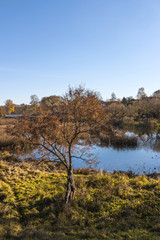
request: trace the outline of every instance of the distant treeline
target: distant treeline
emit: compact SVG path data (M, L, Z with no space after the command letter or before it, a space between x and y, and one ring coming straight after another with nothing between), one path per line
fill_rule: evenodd
M154 120L157 122L155 123L159 125L158 121L160 118L160 90L155 91L151 96L147 96L145 92L143 87L138 90L137 98L129 97L124 97L120 99L116 97L115 93L111 93L111 99L106 100L101 102L103 106L112 120L113 125L118 126L126 125L131 124L139 124L139 121ZM18 105L14 104L12 100L7 99L4 106L0 106L0 116L5 117L6 115L13 114L18 115L16 114L31 115L38 114L41 108L45 109L49 109L51 111L55 112L58 105L63 101L63 97L54 95L47 97L43 97L40 101L36 95L31 95L30 100L31 98L30 104L22 104Z

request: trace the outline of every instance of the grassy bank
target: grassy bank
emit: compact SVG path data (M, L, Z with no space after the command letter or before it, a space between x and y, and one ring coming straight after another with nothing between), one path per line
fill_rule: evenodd
M65 172L57 170L52 164L37 165L34 161L30 162L27 161L19 162L8 157L8 160L0 160L0 239L23 239L27 240L32 239L38 240L39 239L64 239L69 240L76 239L104 239L108 240L117 239L150 239L155 240L160 239L160 175L146 176L134 176L128 173L116 173L112 174L100 172L79 171L75 173L76 187L77 187L76 196L74 201L72 207L68 208L63 205L63 200L65 195L66 183L66 176Z

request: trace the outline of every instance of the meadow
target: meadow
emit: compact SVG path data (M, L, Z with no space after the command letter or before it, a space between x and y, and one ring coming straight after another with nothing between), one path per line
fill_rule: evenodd
M53 239L68 240L91 239L103 239L110 240L115 239L120 240L124 239L153 240L160 240L160 174L142 175L144 176L136 175L130 172L126 173L120 172L111 173L86 169L74 170L76 186L76 195L71 206L64 205L64 199L66 188L66 182L67 176L63 168L57 165L46 162L38 162L30 159L19 161L7 152L1 152L0 163L0 239L5 240L19 239L27 240L32 239L36 240L41 239L48 240Z

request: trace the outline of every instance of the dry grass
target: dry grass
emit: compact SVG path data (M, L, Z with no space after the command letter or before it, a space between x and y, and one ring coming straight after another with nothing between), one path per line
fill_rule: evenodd
M8 118L0 117L0 125L7 125L14 124L16 120L12 118L13 119Z
M12 126L10 125L14 125L15 121L15 119L12 119L0 118L0 148L8 147L15 144L15 142L16 142L14 137L7 134L6 130L9 125Z

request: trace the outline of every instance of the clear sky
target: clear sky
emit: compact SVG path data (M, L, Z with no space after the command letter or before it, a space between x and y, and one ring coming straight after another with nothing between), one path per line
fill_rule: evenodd
M0 105L2 105L6 99L11 99L16 103L29 103L31 94L36 94L40 99L45 96L64 94L69 85L74 86L82 85L93 90L99 91L104 99L110 98L112 92L115 92L116 96L120 98L130 96L135 97L140 87L144 87L147 94L152 94L155 90L160 89L160 0L13 0L0 0Z

